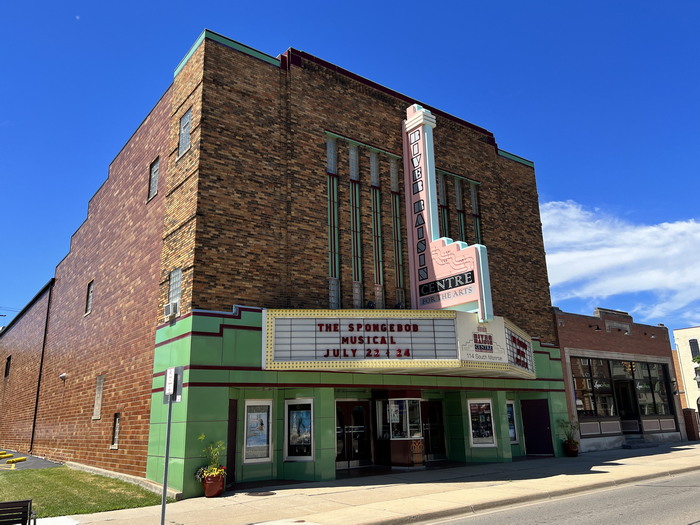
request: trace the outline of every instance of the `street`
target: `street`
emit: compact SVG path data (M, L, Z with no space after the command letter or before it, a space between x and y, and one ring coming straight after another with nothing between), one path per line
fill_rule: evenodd
M608 523L646 525L691 525L700 524L700 471L686 474L628 485L618 488L608 489L512 507L506 509L481 512L443 521L429 522L435 525L477 525L484 524L493 525L518 523L518 525L589 525L595 523Z

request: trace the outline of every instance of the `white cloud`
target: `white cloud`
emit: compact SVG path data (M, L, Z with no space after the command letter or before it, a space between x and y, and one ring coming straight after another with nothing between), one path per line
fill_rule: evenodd
M700 223L693 220L647 225L630 223L599 210L588 210L576 202L570 200L542 203L541 212L553 302L575 298L591 302L595 300L605 306L604 300L624 295L645 293L643 301L635 301L631 310L641 317L641 321L652 319L663 319L669 316L679 319L685 324L700 324Z

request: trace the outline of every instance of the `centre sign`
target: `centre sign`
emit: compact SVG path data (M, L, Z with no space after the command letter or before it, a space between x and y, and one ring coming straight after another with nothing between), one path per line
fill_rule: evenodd
M437 192L432 131L436 124L435 116L420 106L415 104L407 109L403 138L406 216L409 239L409 260L411 275L411 298L414 309L450 309L477 313L479 321L488 321L493 318L486 247L482 245L471 245L445 237L440 237L439 232Z

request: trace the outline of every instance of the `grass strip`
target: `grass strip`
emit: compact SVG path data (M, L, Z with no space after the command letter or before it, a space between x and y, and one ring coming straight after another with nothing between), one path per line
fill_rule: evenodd
M96 475L62 466L53 468L0 471L0 501L10 501L26 499L33 499L32 505L39 518L91 513L161 504L161 496L136 485L112 478Z

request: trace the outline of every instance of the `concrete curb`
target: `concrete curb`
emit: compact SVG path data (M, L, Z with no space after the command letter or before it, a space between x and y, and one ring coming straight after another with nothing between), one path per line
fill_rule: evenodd
M138 477L106 470L91 466L73 462L64 462L65 466L78 470L127 482L139 486L157 494L162 494L163 487L162 485L143 478ZM167 493L167 497L171 498L177 501L182 500L182 493L168 487Z
M699 466L688 466L661 472L631 476L622 480L615 480L588 484L576 487L544 492L540 495L526 495L502 499L495 501L466 505L443 510L410 515L373 522L372 525L402 525L408 523L421 523L441 519L446 519L467 514L473 514L481 511L490 510L528 503L547 500L591 491L614 488L649 480L664 478L699 470Z

